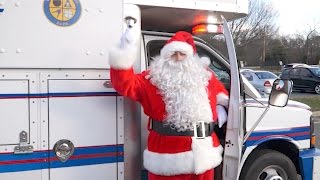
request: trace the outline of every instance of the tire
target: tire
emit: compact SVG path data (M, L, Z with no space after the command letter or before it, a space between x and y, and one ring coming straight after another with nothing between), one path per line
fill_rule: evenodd
M243 168L240 176L240 180L298 180L298 177L295 166L291 160L285 155L277 151L271 150L259 150L251 155L246 161Z
M320 94L320 84L317 84L314 89L314 90L316 94Z

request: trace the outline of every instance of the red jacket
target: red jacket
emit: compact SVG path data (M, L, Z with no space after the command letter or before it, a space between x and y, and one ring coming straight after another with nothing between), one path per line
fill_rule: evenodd
M222 160L221 154L222 152L222 148L218 139L215 133L212 134L212 138L206 138L203 140L195 140L191 137L187 136L167 136L161 135L151 129L148 138L147 148L144 153L144 165L146 169L155 174L164 175L191 174L190 173L200 174L219 165ZM157 93L158 89L152 84L148 78L148 71L145 71L139 74L134 74L132 68L126 69L115 69L111 67L111 80L114 88L119 94L130 98L141 103L145 114L151 118L156 120L163 121L166 114L164 102L161 95ZM228 93L221 82L217 80L213 72L207 88L208 98L209 98L213 116L212 121L217 121L216 105L219 104L226 106L228 103Z

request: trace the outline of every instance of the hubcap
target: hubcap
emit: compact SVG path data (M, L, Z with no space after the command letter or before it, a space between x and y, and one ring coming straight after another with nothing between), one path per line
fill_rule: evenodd
M275 165L271 165L273 166L269 166L262 170L257 180L288 180L288 178L287 174L284 169L279 166Z
M319 94L320 94L320 85L316 85L315 90L316 93Z

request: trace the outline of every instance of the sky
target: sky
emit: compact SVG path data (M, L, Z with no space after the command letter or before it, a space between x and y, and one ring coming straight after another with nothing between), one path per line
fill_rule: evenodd
M278 24L280 28L280 34L285 35L300 33L301 34L305 34L312 28L317 24L318 29L320 30L320 0L272 0L273 6L279 13L277 25Z

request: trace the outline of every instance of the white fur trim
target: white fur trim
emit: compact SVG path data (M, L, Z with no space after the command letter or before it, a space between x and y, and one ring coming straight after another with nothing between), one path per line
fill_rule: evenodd
M219 93L216 95L217 99L217 104L219 104L227 108L228 108L229 102L229 97L224 93L220 93L222 92Z
M109 52L109 63L112 68L117 69L128 69L132 67L136 58L137 53L136 48L132 47L125 48L113 47L115 48L111 48Z
M201 174L210 169L212 169L218 166L222 161L222 155L223 149L221 145L217 147L213 147L213 142L211 137L207 137L203 139L197 139L193 137L192 138L192 149L194 157L195 169L195 174Z
M175 41L173 41L167 44L162 48L160 53L161 57L165 58L169 58L173 53L177 51L182 52L184 52L188 57L192 56L194 52L193 51L193 47L189 44L185 42Z
M170 176L182 174L201 174L210 169L212 169L219 165L222 161L222 153L223 149L221 145L217 147L213 147L212 139L211 137L207 137L203 139L198 139L192 138L192 150L184 152L171 154L167 153L158 153L147 150L144 151L144 167L149 171L157 175Z
M208 67L210 64L211 63L210 58L206 57L202 57L201 56L200 61L204 66L204 67Z
M164 153L160 153L152 152L146 149L144 152L144 167L149 171L155 174L160 175L169 176L181 174L185 174L194 173L194 170L193 155L192 151L188 151L179 153L172 154Z

